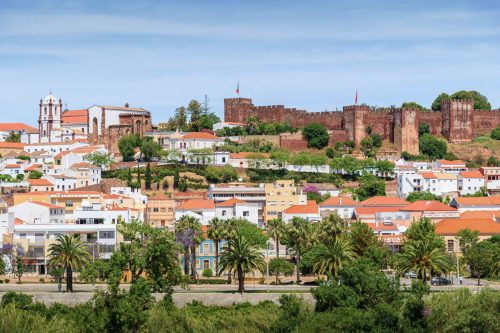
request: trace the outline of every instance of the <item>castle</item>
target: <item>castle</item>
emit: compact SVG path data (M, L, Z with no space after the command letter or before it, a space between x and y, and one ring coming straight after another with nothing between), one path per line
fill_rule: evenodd
M358 147L370 126L372 133L379 133L383 139L394 143L400 152L404 151L414 154L418 154L418 130L421 123L429 124L430 134L442 136L452 143L471 141L475 137L485 134L500 125L500 110L475 110L473 106L473 100L454 99L443 101L440 111L427 111L411 108L390 108L373 110L370 106L358 105L344 106L342 111L309 112L292 108L287 108L283 105L261 106L255 106L250 98L226 98L224 102L224 121L229 122L237 122L246 123L249 117L271 122L286 122L295 127L302 127L311 123L318 123L324 125L330 132L330 142L352 140Z

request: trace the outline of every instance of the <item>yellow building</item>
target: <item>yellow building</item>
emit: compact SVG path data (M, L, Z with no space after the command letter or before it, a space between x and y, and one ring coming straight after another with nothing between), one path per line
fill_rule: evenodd
M146 214L146 222L153 226L158 227L164 227L173 228L175 220L175 200L171 199L167 196L159 194L148 199Z
M307 202L307 196L301 192L298 192L293 180L278 180L272 183L268 183L264 184L265 193L266 199L264 213L264 221L266 222L275 218L281 218L284 210L293 205L305 205Z

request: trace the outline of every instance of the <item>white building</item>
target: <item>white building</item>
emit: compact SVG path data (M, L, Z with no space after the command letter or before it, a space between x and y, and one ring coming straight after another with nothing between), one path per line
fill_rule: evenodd
M50 182L54 184L54 190L57 191L64 191L73 189L77 188L77 178L72 176L66 175L47 175L46 177Z
M353 217L355 208L362 205L358 202L348 197L340 196L338 197L331 197L324 201L319 204L319 212L321 216L330 215L328 214L337 213L341 217L346 219L350 219Z
M259 205L256 203L251 203L241 200L234 198L221 202L215 204L215 216L220 219L243 218L256 225L260 224L259 223Z
M38 132L36 128L23 123L0 123L0 142L4 142L7 137L13 132L21 135L21 143L29 143L30 135L38 136ZM22 139L25 135L24 140Z
M210 220L212 220L215 216L215 207L214 200L190 199L175 207L175 221L179 220L183 216L191 216L197 219L203 225L208 225Z
M16 219L20 220L26 224L59 224L64 223L65 219L65 209L63 206L59 206L43 202L35 201L27 201L11 207L8 209L9 213L13 213Z
M478 171L461 171L458 176L458 189L461 195L473 194L479 191L483 188L485 188L485 180L483 175Z
M450 206L458 209L459 213L462 213L468 211L495 211L500 210L500 196L495 196L493 197L458 197L451 199Z
M290 223L294 217L299 217L304 219L310 222L320 222L321 218L318 204L313 200L308 200L306 205L293 205L285 209L282 213L282 218L285 223Z
M402 198L406 198L411 192L422 192L427 191L437 196L455 196L459 193L458 184L458 176L453 173L435 172L421 172L414 174L402 174L397 177L397 189L398 195Z

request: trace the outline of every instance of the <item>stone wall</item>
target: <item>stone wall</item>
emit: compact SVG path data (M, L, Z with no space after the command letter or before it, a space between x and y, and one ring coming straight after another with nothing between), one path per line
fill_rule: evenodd
M418 152L418 128L420 123L425 123L429 125L431 134L439 136L443 135L450 142L463 142L470 141L476 136L483 135L500 125L500 110L473 110L473 100L453 100L443 101L440 112L425 112L418 110L414 110L408 113L401 113L402 109L391 109L373 110L368 106L364 105L344 106L342 112L309 112L286 107L282 105L262 106L255 106L250 98L232 98L224 100L224 109L225 121L245 123L250 116L267 121L286 122L295 127L302 127L311 123L320 123L334 133L331 138L331 142L340 141L345 134L345 139L354 141L357 147L366 135L367 128L371 127L373 133L379 133L383 139L395 143L399 151ZM299 138L286 138L281 141L282 146L299 149L305 145ZM417 134L415 138L415 129Z

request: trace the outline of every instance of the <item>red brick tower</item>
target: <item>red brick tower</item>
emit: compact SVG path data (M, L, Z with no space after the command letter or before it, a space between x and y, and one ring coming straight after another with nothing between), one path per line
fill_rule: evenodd
M441 105L443 130L443 134L451 143L460 142L466 142L472 140L474 135L473 130L473 121L474 103L472 99L452 99L443 101Z

